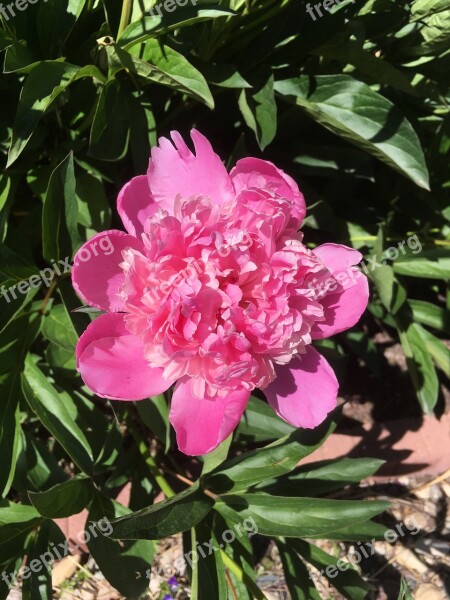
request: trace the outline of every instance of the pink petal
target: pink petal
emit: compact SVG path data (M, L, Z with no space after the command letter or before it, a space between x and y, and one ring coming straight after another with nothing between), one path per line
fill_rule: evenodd
M263 391L269 403L279 416L296 427L313 428L319 425L326 417L329 412L335 408L338 389L338 382L333 370L324 357L311 346L307 346L307 353L293 359L288 365L276 366L277 378Z
M77 362L77 368L85 384L98 396L115 400L141 400L151 396L160 394L170 387L173 382L165 380L162 375L163 369L150 367L144 357L144 345L138 337L130 333L125 327L124 314L110 313L99 316L91 323L79 340L76 350Z
M72 273L72 280L73 286L84 302L99 309L116 312L124 309L118 295L119 290L124 280L123 270L119 265L123 262L122 251L130 247L143 252L144 248L143 244L132 236L117 230L109 230L96 235L82 246L75 255Z
M206 454L213 450L230 435L240 421L248 400L250 392L242 388L231 392L222 398L217 396L213 398L208 397L200 398L194 396L192 389L192 379L185 377L177 383L172 399L169 419L176 431L178 447L185 454L194 456Z
M291 210L293 219L292 227L298 229L306 214L306 206L304 198L295 181L288 175L276 167L273 163L256 158L246 158L238 161L230 173L231 178L237 194L250 187L265 187L258 184L257 175L262 176L267 184L280 196L292 202L293 206Z
M166 138L160 138L158 147L153 148L147 175L152 196L157 203L173 215L175 199L179 195L184 199L194 196L206 196L216 203L221 204L226 200L234 197L233 187L228 174L219 157L215 154L209 141L201 134L193 128L191 135L195 149L195 156L190 150L178 132L171 132L172 142Z
M338 288L320 300L324 310L325 320L317 323L313 327L311 333L313 339L320 339L334 335L348 329L357 323L367 307L369 296L369 290L368 281L365 275L355 267L362 260L362 255L357 251L342 245L332 244L323 244L313 251L339 282Z
M119 193L117 206L118 212L127 231L132 235L138 238L144 231L144 225L148 217L154 214L158 206L154 201L151 195L147 177L145 174L134 178L125 185Z

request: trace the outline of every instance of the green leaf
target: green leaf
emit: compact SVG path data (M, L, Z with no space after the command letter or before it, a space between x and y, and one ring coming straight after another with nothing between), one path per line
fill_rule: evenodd
M364 600L370 587L362 578L351 564L327 553L315 545L302 540L289 540L287 543L307 561L318 569L342 595L351 600Z
M252 88L251 84L239 73L233 65L225 63L216 64L206 63L202 63L199 68L208 82L219 87L235 89L245 89Z
M7 495L12 484L21 447L20 402L23 397L21 386L21 374L24 364L24 360L29 348L35 339L39 331L41 319L37 314L21 316L13 320L9 326L3 331L1 339L2 345L0 352L0 394L1 398L0 407L0 455L3 466L0 470L0 493L2 497Z
M293 432L295 428L277 416L273 409L264 401L254 396L250 396L245 412L238 426L237 433L239 436L243 436L255 442L260 442L272 440L289 434Z
M9 151L7 167L11 166L17 159L25 148L43 115L57 97L69 86L75 81L84 77L92 77L101 81L105 80L104 76L96 67L91 65L82 68L58 61L45 61L38 64L28 76L23 86L20 97L17 112L13 126L11 145Z
M350 64L356 67L360 72L369 77L371 81L377 82L383 85L388 85L413 96L418 96L418 93L404 73L383 59L362 48L360 43L354 40L346 39L340 37L316 49L313 53L331 60L338 60L344 64Z
M111 523L113 530L110 536L114 539L162 539L180 532L186 531L203 520L210 511L214 503L211 497L207 497L197 484L171 498L116 520Z
M404 578L402 576L399 594L397 600L414 600L414 599L406 582Z
M378 459L364 458L358 459L345 458L329 461L323 461L302 466L286 476L275 478L258 485L255 489L269 493L286 496L314 496L326 493L353 483L357 483L376 472L384 462Z
M369 272L369 276L374 282L381 301L388 311L394 314L398 311L407 299L407 293L405 289L396 278L392 267L385 265L381 265Z
M7 50L5 56L3 72L6 73L18 72L23 73L28 73L36 66L38 62L25 42L20 40L11 45Z
M412 310L414 320L433 328L448 334L450 333L450 311L441 308L429 302L418 300L409 300L408 303Z
M200 523L195 528L195 537L197 545L192 547L197 548L198 556L198 560L195 560L195 554L193 564L197 570L197 595L192 594L191 599L202 599L227 600L228 596L227 589L228 588L225 576L225 568L219 551L210 552L206 551L206 544L213 541L215 549L220 547L213 533L206 523ZM203 550L204 558L198 548Z
M421 56L431 54L438 54L447 50L450 46L450 9L448 3L443 0L439 0L436 2L430 2L430 0L416 0L411 7L412 22L418 22L421 26L418 35L414 36L412 41L407 49L408 55Z
M28 280L37 273L37 268L32 265L25 259L9 248L5 244L0 244L0 333L4 330L25 305L29 303L37 292L37 288L28 286Z
M201 22L219 18L235 16L237 14L230 10L219 8L215 5L207 6L202 4L201 6L179 7L174 13L164 12L160 16L156 13L154 16L146 17L136 22L132 23L126 28L118 39L118 43L126 49L127 49L138 43L153 37L167 33L175 29Z
M37 493L33 492L29 492L29 497L33 505L39 512L43 516L49 519L64 518L80 513L89 503L92 497L93 489L93 484L91 480L83 476L76 476L45 491Z
M282 563L285 580L292 600L320 600L320 596L317 591L305 565L300 559L289 541L284 542L277 540L276 542Z
M51 600L53 597L52 591L51 564L54 561L49 560L49 545L52 540L51 537L64 538L63 534L55 524L50 521L46 521L40 526L39 531L35 533L28 546L27 551L27 565L24 570L22 578L23 579L22 590L22 600L33 600L38 597L41 600Z
M42 520L39 514L33 507L10 502L0 507L0 565L6 562L24 555L24 550L25 540L32 531Z
M76 192L78 207L78 220L81 225L86 228L86 235L88 239L97 233L111 228L111 208L101 179L90 173L84 172L76 177Z
M336 424L332 416L320 426L313 430L304 430L300 429L264 448L248 452L225 463L202 479L207 487L218 493L240 490L244 490L262 481L290 472L298 463L301 459L310 454L319 447L335 428Z
M133 56L118 46L111 46L107 48L111 72L115 74L120 70L126 69L130 72L140 76L149 81L169 87L181 93L185 93L203 103L213 110L214 100L204 76L182 55L168 46L162 45L156 40L148 40L144 46L133 48Z
M433 362L429 352L423 339L412 322L408 327L404 325L402 320L397 319L397 323L400 339L407 363L409 373L415 389L420 404L425 413L431 414L437 402L439 389L439 383Z
M243 89L239 97L239 107L246 123L254 132L261 150L263 150L272 142L275 137L277 128L277 109L274 92L274 78L272 73L266 81L251 91Z
M135 404L139 415L142 420L149 429L156 434L159 439L165 446L165 453L167 453L170 447L170 427L168 426L169 408L166 400L163 394L140 401Z
M40 2L37 18L37 26L41 47L50 55L59 55L63 53L63 47L69 35L81 13L87 0L47 0L44 2Z
M155 546L154 542L146 540L120 542L110 539L111 526L109 522L113 519L126 516L131 511L117 502L97 493L94 498L89 514L88 520L96 522L103 521L102 527L98 526L103 535L92 535L88 545L90 551L97 564L108 580L122 595L131 600L139 598L148 591L149 579L147 574L151 568Z
M347 75L324 75L313 77L306 76L275 82L275 90L282 95L290 98L311 117L326 128L381 160L407 177L424 189L429 189L429 177L422 149L417 135L409 122L391 102L364 84Z
M233 436L231 433L215 450L203 456L203 463L202 475L205 475L215 469L225 461L228 455Z
M48 261L72 257L81 242L78 231L78 206L75 191L76 187L74 170L73 153L69 154L52 172L44 202L42 222L43 254Z
M228 495L222 496L221 500L238 513L242 519L253 517L260 535L295 537L322 537L326 538L346 527L350 521L353 528L385 510L390 504L386 502L376 501L356 501L284 497L276 496L260 493L248 493L250 494Z
M89 154L98 159L110 161L116 161L124 158L127 152L130 132L127 98L127 94L117 80L113 79L105 84L102 89L97 106L94 119L91 130Z
M450 377L450 349L440 340L434 336L418 324L414 323L409 327L413 328L423 341L427 350L439 368L441 368L447 377Z
M88 474L92 474L93 455L90 447L83 432L77 424L74 417L77 412L76 407L68 394L61 396L29 356L25 362L25 369L22 384L24 395L30 407L36 414L47 429L56 439L82 471Z
M417 278L450 280L450 256L447 250L429 250L423 251L415 256L407 255L396 260L393 265L394 271L398 274Z

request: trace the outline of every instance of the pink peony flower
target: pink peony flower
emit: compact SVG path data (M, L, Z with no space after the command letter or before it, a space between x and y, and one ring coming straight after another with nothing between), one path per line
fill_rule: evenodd
M107 312L94 320L78 341L77 366L86 385L99 396L117 400L140 400L163 392L176 382L169 417L175 429L180 450L189 455L206 454L219 445L237 426L253 389L260 388L278 415L296 427L312 428L321 423L336 404L338 383L330 365L311 344L313 340L327 337L353 326L368 305L368 280L354 267L362 258L358 251L337 244L325 244L312 251L303 245L299 229L305 214L305 201L295 182L271 163L255 158L240 160L229 175L205 136L193 129L194 155L177 132L153 149L147 175L133 178L119 193L118 211L128 233L114 230L98 234L76 253L72 275L74 288L86 303ZM107 236L109 253L97 251Z

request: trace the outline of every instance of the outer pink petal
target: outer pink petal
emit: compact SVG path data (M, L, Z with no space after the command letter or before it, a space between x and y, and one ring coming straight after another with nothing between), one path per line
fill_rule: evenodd
M172 399L169 418L176 432L179 449L185 454L195 456L209 453L231 434L239 422L245 409L250 393L244 389L231 392L224 398L215 397L211 398L207 397L200 399L194 396L192 389L192 379L185 377L177 383Z
M124 280L124 273L119 265L123 262L122 251L130 247L143 252L144 248L143 243L130 235L117 230L109 230L96 235L79 249L74 259L74 265L72 271L72 283L79 296L88 304L103 310L114 312L124 310L118 296L119 290Z
M148 171L149 186L154 200L171 214L173 214L175 198L179 195L183 198L202 195L210 198L213 202L221 204L225 201L234 197L234 190L228 174L219 157L215 154L209 141L201 134L193 128L191 135L195 149L195 156L190 150L178 132L171 132L172 142L166 138L160 138L159 146L152 149L151 158Z
M263 391L269 403L279 416L296 427L313 428L319 425L326 417L329 412L335 408L338 389L338 382L333 370L325 358L312 347L308 345L306 354L292 360L288 365L276 366L277 378Z
M332 244L323 244L313 251L323 263L340 282L339 288L335 292L331 292L319 302L324 306L325 320L314 325L311 334L313 339L320 339L334 335L348 329L357 323L367 307L369 296L369 288L366 276L353 266L361 262L362 256L358 251L342 245Z
M133 236L138 237L144 232L144 225L148 217L154 214L158 207L151 195L147 177L145 174L134 178L127 183L119 193L117 205L118 212L127 231Z
M123 314L109 313L100 316L93 321L79 340L76 350L77 362L77 367L86 385L98 396L116 400L141 400L151 396L160 394L170 387L173 382L165 380L162 375L163 369L150 367L144 357L144 345L139 338L132 334L126 329Z
M306 214L306 206L304 198L295 181L288 175L276 167L273 163L256 158L249 157L238 161L236 165L230 173L237 195L243 190L253 181L248 177L253 174L261 174L279 195L293 202L292 215L294 218L296 228L300 226Z

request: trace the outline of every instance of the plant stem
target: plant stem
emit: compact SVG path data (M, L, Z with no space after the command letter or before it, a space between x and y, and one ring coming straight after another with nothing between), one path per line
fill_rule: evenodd
M132 8L132 0L123 0L122 10L120 22L118 31L117 35L117 39L119 38L125 29L128 25L130 21L131 14Z
M241 567L230 558L222 548L220 551L223 562L225 567L240 581L245 585L257 600L267 600L267 598L263 592L259 588L253 580L243 571Z
M156 482L167 498L175 496L175 492L165 478L155 460L150 453L146 443L129 415L126 417L126 424L134 439L137 445L139 450Z

